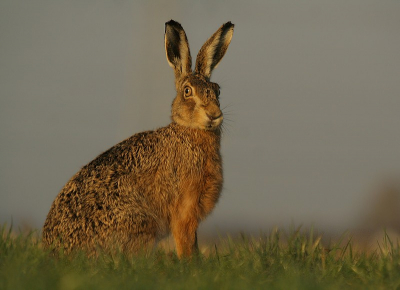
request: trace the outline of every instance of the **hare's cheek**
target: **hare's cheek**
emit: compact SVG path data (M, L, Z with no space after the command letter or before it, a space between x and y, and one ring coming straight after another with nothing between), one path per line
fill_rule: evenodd
M208 118L207 113L204 109L200 109L202 110L199 110L198 118L197 119L202 128L206 128L209 127L210 121L209 116Z
M194 100L190 99L191 100L186 100L185 103L184 107L186 112L188 113L186 114L191 114L194 112L196 108L196 104Z

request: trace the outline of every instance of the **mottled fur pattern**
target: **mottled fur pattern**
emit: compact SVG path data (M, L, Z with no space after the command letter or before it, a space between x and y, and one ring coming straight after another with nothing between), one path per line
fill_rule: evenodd
M212 69L217 65L224 55L232 37L233 25L229 22L223 25L204 45L197 58L195 74L191 70L191 60L188 42L184 31L180 24L172 20L166 23L165 44L167 59L175 71L177 95L172 106L172 122L168 126L152 131L138 133L116 145L93 160L72 177L57 196L51 207L43 228L43 244L56 250L62 248L67 253L77 249L83 249L94 255L98 247L108 250L117 249L129 254L135 253L142 248L147 247L171 233L174 235L178 257L189 256L197 250L197 226L212 211L219 198L223 181L220 151L220 127L223 117L219 107L219 85L209 82Z

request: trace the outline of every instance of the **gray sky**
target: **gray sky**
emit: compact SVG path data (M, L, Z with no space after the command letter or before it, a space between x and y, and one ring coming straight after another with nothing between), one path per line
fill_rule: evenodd
M41 227L52 202L61 188L78 169L113 145L139 131L153 129L168 124L174 92L173 72L165 58L163 38L165 22L171 19L181 22L187 33L193 58L207 38L223 23L230 20L236 25L233 40L224 59L213 74L212 80L221 85L221 106L225 107L227 131L223 140L222 150L224 161L225 183L223 195L216 209L203 225L203 229L217 230L228 227L244 230L265 229L273 225L312 224L327 229L344 229L355 225L370 201L372 186L387 174L400 177L400 1L346 1L151 1L33 1L1 0L0 8L0 223L28 224L34 227Z

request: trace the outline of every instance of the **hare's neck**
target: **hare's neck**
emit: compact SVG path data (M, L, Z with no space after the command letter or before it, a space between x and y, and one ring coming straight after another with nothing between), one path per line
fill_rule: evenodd
M220 130L205 130L193 128L186 127L173 122L169 126L174 130L180 135L189 141L190 143L209 148L212 150L216 150L219 151L220 147L220 141L221 137Z

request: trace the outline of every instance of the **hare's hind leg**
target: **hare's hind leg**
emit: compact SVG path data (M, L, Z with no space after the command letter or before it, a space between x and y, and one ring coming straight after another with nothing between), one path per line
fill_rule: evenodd
M141 213L135 212L125 216L123 220L117 225L117 232L113 239L116 244L125 252L130 254L148 250L152 248L155 243L158 232L158 226L156 220L152 217L148 215Z

